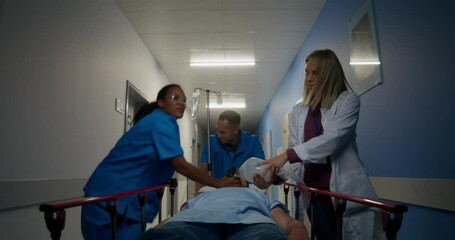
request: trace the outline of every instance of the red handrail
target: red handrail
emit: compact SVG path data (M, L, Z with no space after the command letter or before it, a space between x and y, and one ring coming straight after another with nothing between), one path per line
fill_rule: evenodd
M43 212L54 212L65 209L80 206L85 204L98 202L106 200L111 200L120 198L126 196L139 193L144 193L146 192L171 186L171 182L167 184L165 184L149 187L137 189L123 192L92 197L82 197L55 201L48 203L41 204L38 209Z
M138 200L142 209L145 202L145 193L154 190L162 190L166 187L170 187L171 199L171 203L177 185L177 181L174 177L169 183L137 189L117 193L91 197L81 197L63 200L60 200L42 204L39 207L39 211L44 212L44 216L47 227L51 234L51 238L54 240L60 239L61 233L65 224L65 209L92 203L103 201L107 201L107 205L111 218L111 225L112 239L115 239L115 224L117 201L119 198L135 194L138 194ZM141 214L141 230L144 231L144 216L142 211ZM162 193L158 193L159 198L162 199ZM171 217L173 209L171 205ZM111 200L115 200L112 204ZM161 208L159 213L161 216Z
M332 197L335 199L335 209L337 216L337 239L342 239L342 219L346 206L346 201L350 201L369 206L379 208L382 210L382 220L383 228L386 233L387 239L396 239L396 236L401 226L403 215L408 209L406 205L400 204L385 203L385 202L340 193L328 191L297 184L285 183L285 185L292 186L294 187L294 195L298 201L300 189L302 190L310 192L310 198L311 198L316 194L320 194ZM311 239L315 239L313 224L312 226ZM295 218L298 219L298 205L296 205L296 214ZM284 187L285 195L287 195L286 187L285 189ZM311 205L311 199L310 200Z

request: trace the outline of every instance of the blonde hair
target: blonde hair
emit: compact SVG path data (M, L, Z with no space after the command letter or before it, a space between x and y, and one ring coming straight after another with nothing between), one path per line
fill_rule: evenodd
M312 108L319 106L322 108L330 108L341 92L351 89L347 81L341 64L335 53L331 49L314 50L306 59L307 63L310 59L315 62L317 69L317 78L314 86L312 90L308 90L306 78L304 84L304 103L308 105Z

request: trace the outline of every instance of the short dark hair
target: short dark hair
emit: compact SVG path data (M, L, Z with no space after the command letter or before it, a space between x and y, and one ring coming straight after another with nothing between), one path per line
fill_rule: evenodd
M240 116L238 113L232 110L227 110L223 112L219 115L218 121L219 120L226 120L229 124L237 126L240 126L241 117Z

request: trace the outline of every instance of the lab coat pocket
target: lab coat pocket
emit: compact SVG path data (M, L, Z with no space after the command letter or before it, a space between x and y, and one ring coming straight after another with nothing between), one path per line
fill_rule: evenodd
M338 190L339 192L355 196L362 197L366 197L370 196L371 188L371 184L364 170L362 169L358 169L354 171L352 171L339 177L339 183L338 181L339 186Z

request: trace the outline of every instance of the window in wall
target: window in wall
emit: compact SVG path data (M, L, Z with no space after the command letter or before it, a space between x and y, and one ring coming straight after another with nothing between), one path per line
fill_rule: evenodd
M382 83L381 62L377 40L377 37L375 25L374 13L371 1L367 0L360 10L348 21L350 42L350 63L353 79L349 79L349 83L355 92L360 95Z

